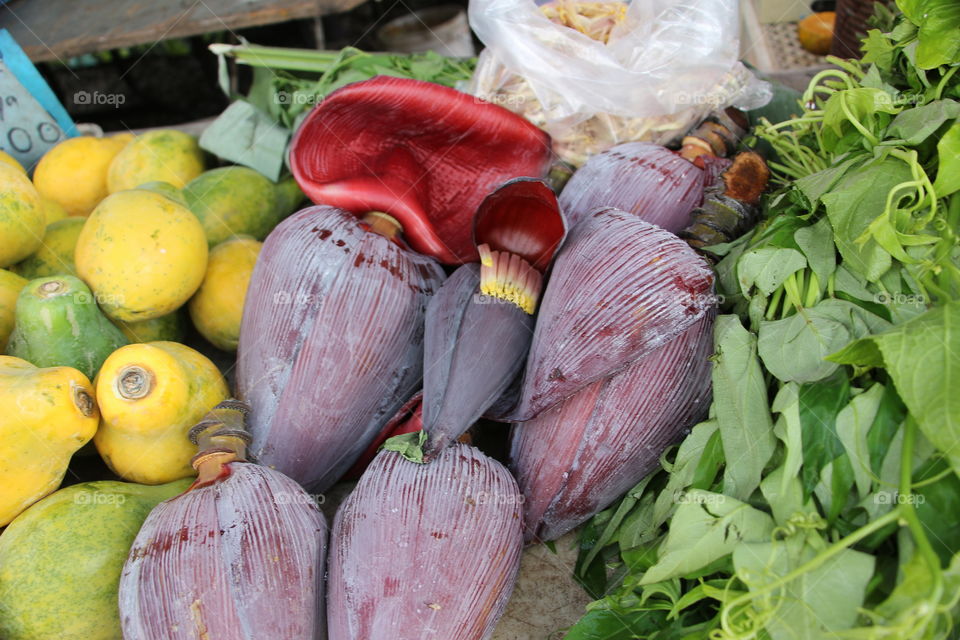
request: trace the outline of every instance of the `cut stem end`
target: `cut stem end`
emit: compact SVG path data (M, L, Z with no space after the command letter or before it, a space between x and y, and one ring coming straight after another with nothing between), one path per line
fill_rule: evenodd
M54 297L66 291L67 287L66 283L61 280L50 280L39 286L36 291L39 296L43 298Z
M191 464L198 473L198 478L191 488L204 486L229 475L228 463L246 461L246 447L252 439L245 425L245 419L250 410L244 403L234 400L225 400L214 407L201 422L197 423L189 432L189 438L198 448L198 453L191 459Z
M138 365L131 365L121 370L116 377L114 387L117 394L122 398L129 400L136 400L141 399L149 395L155 386L155 377L152 371L145 367Z
M362 220L369 228L369 230L392 240L396 239L403 232L403 228L400 222L392 216L384 212L376 211L370 211L365 214Z
M93 415L95 404L93 397L82 387L74 385L73 388L73 400L76 407L84 417L89 417Z

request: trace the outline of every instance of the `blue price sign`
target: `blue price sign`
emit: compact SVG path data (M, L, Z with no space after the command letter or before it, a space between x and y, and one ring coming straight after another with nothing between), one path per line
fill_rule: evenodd
M0 29L0 148L17 159L29 172L45 151L64 138L78 135L74 123L47 83L6 29Z
M48 149L66 137L62 129L18 80L8 67L4 61L0 60L0 148L15 158L26 168L31 168Z

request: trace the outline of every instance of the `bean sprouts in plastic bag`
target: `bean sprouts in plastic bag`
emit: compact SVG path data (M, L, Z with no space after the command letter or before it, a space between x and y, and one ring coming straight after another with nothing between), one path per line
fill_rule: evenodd
M709 113L731 105L744 109L760 107L770 99L770 86L756 79L738 60L738 0L635 0L631 3L558 0L540 6L532 0L470 0L469 15L472 28L486 45L469 89L472 93L527 117L553 135L555 150L562 159L579 166L588 156L625 141L648 141L663 144L687 132Z

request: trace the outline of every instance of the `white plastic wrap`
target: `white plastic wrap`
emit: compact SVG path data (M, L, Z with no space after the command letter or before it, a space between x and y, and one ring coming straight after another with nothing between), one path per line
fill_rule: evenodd
M711 111L731 105L752 109L769 101L769 87L755 79L738 61L738 0L634 0L631 4L609 3L622 12L606 43L551 20L534 0L471 0L469 14L471 26L486 45L469 91L523 115L553 135L559 156L578 166L590 155L622 142L645 141L664 143L688 130ZM572 14L586 5L595 9L601 3L555 0L550 6Z

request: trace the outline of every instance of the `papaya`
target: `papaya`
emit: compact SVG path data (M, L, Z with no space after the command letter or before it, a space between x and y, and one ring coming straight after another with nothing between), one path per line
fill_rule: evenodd
M227 351L236 351L238 345L240 328L246 293L262 243L248 237L237 237L217 245L211 252L205 277L199 289L187 305L194 325L201 334L217 348Z
M307 198L293 176L288 176L276 183L275 187L276 191L278 215L281 220L284 219L299 209L299 205Z
M195 137L180 131L167 129L151 131L138 136L126 145L111 161L107 175L107 185L110 193L132 189L147 182L158 181L165 181L180 189L203 171L203 155Z
M117 350L105 361L96 381L96 397L102 413L102 423L94 439L98 451L105 462L119 476L130 481L148 484L159 484L194 475L190 461L197 448L188 439L188 431L214 406L229 396L226 383L216 366L203 355L187 346L172 342L160 341L149 343L128 345Z
M81 217L69 217L52 223L47 226L41 247L33 254L13 267L12 270L27 279L32 279L62 274L67 275L76 275L74 256L76 244L86 219Z
M51 199L41 196L41 204L44 214L45 225L48 227L54 222L67 218L69 215L62 205Z
M201 222L211 247L221 243L235 235L249 235L261 241L280 221L276 188L271 181L254 170L244 167L232 166L210 170L197 177L184 187L183 192L188 207Z
M131 344L160 341L182 342L186 339L187 322L184 310L178 310L171 313L152 319L136 322L113 321L115 325L121 330Z
M0 164L0 268L9 267L35 252L41 245L45 227L45 218L40 196L34 186L23 172L6 164Z
M134 133L127 131L128 132L115 133L108 136L106 138L120 145L121 149L128 144L133 141L136 137Z
M0 527L5 526L27 507L59 487L71 456L94 436L99 420L93 385L85 375L76 369L64 367L39 368L24 360L10 356L0 356L0 405L7 408L0 415Z
M146 190L131 190L110 195L99 204L85 224L78 239L75 254L77 273L91 287L105 312L111 319L132 322L147 320L168 314L182 306L199 287L207 267L208 248L203 229L197 219L190 211L164 196Z
M182 190L167 182L161 181L151 181L138 186L137 189L145 190L154 192L164 196L183 206L187 206L184 198Z
M123 139L108 137L79 136L62 141L45 153L34 170L34 183L40 195L57 203L71 216L87 216L107 194L107 171L114 157L122 150L126 143Z
M0 354L5 353L9 337L14 329L16 302L20 292L27 284L27 280L10 271L0 269Z
M181 493L189 487L189 479L156 486L110 481L87 482L62 489L41 500L19 515L0 536L0 612L0 636L6 640L30 640L61 638L92 640L116 640L122 637L117 596L122 569L136 535L147 516L158 503Z
M129 343L122 331L111 323L100 311L89 288L75 276L65 275L34 279L19 294L16 309L15 327L10 337L7 349L8 354L25 360L39 367L68 366L77 369L89 378L93 379L103 362L112 352Z
M6 165L19 170L22 173L26 174L26 172L22 165L15 158L4 151L0 150L0 164Z

